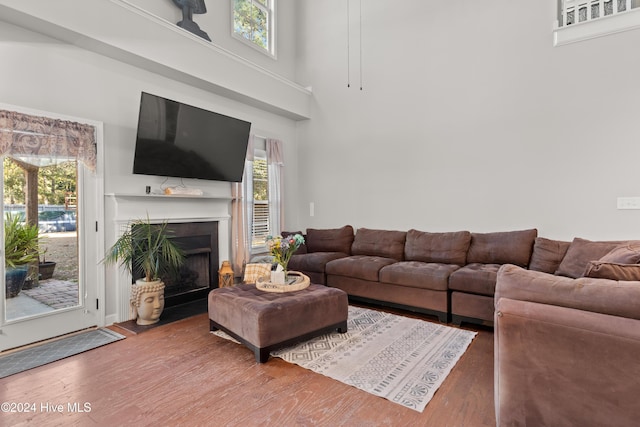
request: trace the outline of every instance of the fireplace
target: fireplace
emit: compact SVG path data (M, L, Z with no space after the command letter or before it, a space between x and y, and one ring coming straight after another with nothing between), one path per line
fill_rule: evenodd
M210 290L217 287L217 268L219 260L218 247L218 221L213 221L201 222L168 223L167 229L175 243L183 250L186 256L184 264L177 276L172 278L163 278L165 285L165 308L196 300L206 298ZM135 277L141 277L143 272L138 268L134 268Z
M217 271L220 265L220 260L230 259L231 239L230 215L231 197L223 195L208 195L195 197L181 196L171 196L152 194L132 194L112 193L107 195L105 206L105 218L111 218L112 240L116 240L134 218L148 218L153 223L167 222L174 231L174 238L185 245L188 256L186 263L189 269L198 271L198 275L190 274L176 284L170 283L166 307L206 297L210 289L217 287ZM114 287L113 296L117 302L117 307L108 307L107 323L123 322L132 319L134 315L131 310L130 301L132 277L126 270L113 266L108 273L107 280L112 280L115 286L107 288L107 292ZM188 284L189 279L196 284ZM207 271L202 264L207 264Z

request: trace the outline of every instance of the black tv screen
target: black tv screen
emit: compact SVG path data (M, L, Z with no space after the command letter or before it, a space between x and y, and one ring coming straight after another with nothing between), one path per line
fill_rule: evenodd
M220 181L241 182L242 180L251 123L241 120L143 92L141 97L133 169L133 174L138 174L200 179Z

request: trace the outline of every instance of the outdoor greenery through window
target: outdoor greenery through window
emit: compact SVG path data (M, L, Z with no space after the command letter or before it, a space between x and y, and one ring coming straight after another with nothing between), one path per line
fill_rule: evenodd
M76 179L77 161L69 161L56 165L39 168L38 173L38 205L68 205L71 201L75 206ZM26 180L23 168L21 168L17 162L6 156L4 160L4 205L25 204L25 192Z
M270 230L269 217L268 184L268 170L266 156L266 152L262 150L256 150L253 166L253 185L254 201L252 235L252 249L256 249L256 252L265 248L266 240Z
M19 217L21 221L25 221L27 208L30 203L37 203L37 223L40 233L76 231L77 188L77 161L73 160L52 165L37 168L37 201L30 201L24 190L28 187L24 164L5 156L3 161L4 181L4 196L3 205L6 216L13 215Z
M252 46L257 47L270 55L275 56L274 41L274 6L275 0L232 0L233 4L233 34L240 39L251 44Z

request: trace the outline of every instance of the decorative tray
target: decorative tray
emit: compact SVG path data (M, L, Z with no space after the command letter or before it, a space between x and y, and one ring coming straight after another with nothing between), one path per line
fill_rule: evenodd
M273 284L268 276L258 278L256 281L256 285L257 289L267 292L275 292L280 293L296 291L304 289L308 287L310 283L310 278L302 273L295 271L289 271L287 274L287 283L283 284Z

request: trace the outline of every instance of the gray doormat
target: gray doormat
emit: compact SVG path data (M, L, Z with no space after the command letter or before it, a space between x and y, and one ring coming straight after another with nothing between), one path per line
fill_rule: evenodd
M2 378L30 369L40 366L108 344L125 338L125 336L105 328L100 328L44 343L8 354L0 357L0 378Z

